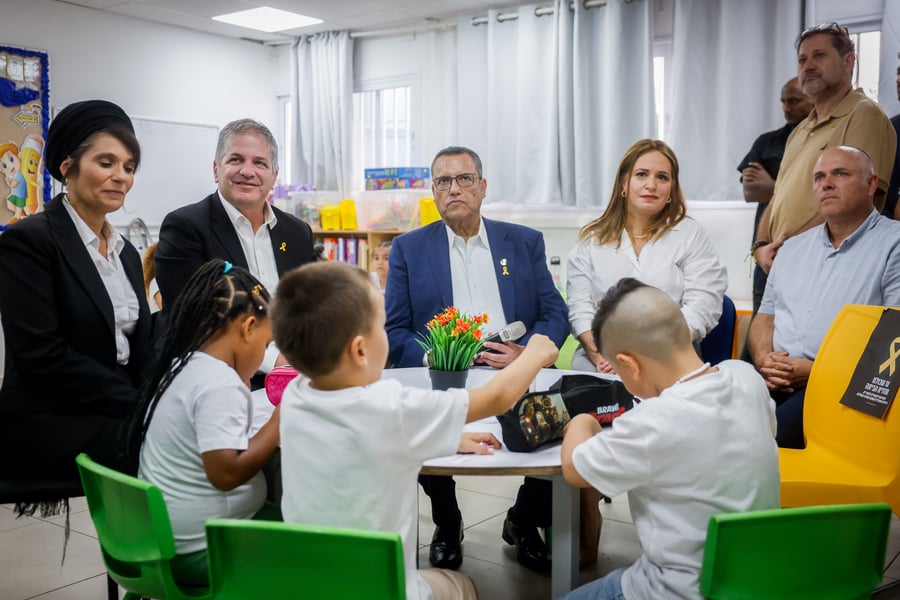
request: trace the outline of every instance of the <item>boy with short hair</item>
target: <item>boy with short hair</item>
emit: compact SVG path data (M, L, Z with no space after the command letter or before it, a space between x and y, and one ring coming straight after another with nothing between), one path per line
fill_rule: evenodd
M708 520L714 514L778 508L780 489L774 406L762 377L749 364L729 359L714 367L702 362L692 347L690 332L678 307L664 292L627 277L611 288L598 307L591 330L599 352L607 358L629 391L645 400L616 420L610 430L601 433L598 423L588 415L578 415L568 424L562 447L563 474L570 485L592 487L611 497L628 491L631 512L643 552L636 563L579 588L565 597L569 600L700 598L699 579Z
M295 269L281 279L271 313L275 342L291 364L309 378L297 378L285 389L281 404L282 510L285 520L400 533L403 542L407 598L411 600L438 598L476 598L473 582L461 574L442 569L416 570L418 499L416 479L423 461L455 453L461 443L463 424L507 411L523 393L542 367L556 359L557 347L544 335L534 335L519 358L479 389L438 391L408 388L394 380L380 380L388 353L383 296L364 271L337 263L321 262ZM499 448L499 443L488 434L486 440Z

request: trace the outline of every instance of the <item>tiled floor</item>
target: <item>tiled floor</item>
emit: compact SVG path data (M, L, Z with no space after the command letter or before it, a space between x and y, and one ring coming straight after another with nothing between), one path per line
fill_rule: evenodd
M64 517L43 520L35 518L15 519L10 505L0 505L0 600L23 600L33 598L44 600L101 600L106 598L106 579L93 527L83 498L72 501L71 532L64 563L61 567ZM457 491L466 526L463 548L465 557L461 570L475 580L481 598L496 600L544 600L550 598L550 579L518 566L513 549L502 542L500 534L506 510L512 503L521 477L457 477ZM614 499L612 504L601 504L604 520L598 565L581 570L582 582L590 581L616 568L630 564L641 553L626 501L623 496ZM420 493L420 564L428 565L428 543L433 531L427 497ZM888 561L900 552L900 520L894 517L888 548ZM900 559L888 566L885 581L900 579ZM877 595L878 600L900 600L900 591Z

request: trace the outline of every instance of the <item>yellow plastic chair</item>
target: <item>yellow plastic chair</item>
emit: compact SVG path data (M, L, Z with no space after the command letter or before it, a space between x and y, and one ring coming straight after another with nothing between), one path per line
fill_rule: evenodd
M325 600L359 598L377 598L381 600L404 600L406 596L402 546L399 534L377 531L369 531L293 523L228 519L209 519L206 524L206 530L212 597L216 600L293 600L299 598L306 600Z
M892 508L894 513L900 515L900 406L892 405L885 421L839 404L869 339L885 308L878 306L846 305L834 320L819 350L808 382L803 412L806 449L779 449L781 481L781 504L786 507L877 502L887 502Z
M209 588L193 588L181 586L174 581L171 570L171 561L175 554L174 538L165 502L159 488L147 482L111 469L92 461L87 454L81 453L76 460L90 514L96 529L103 559L110 577L126 590L125 600L148 598L163 600L196 600L209 598Z
M700 592L706 598L717 600L765 599L770 600L843 600L868 598L882 577L891 515L891 506L882 503L834 506L819 506L734 513L714 516L709 521L700 579Z

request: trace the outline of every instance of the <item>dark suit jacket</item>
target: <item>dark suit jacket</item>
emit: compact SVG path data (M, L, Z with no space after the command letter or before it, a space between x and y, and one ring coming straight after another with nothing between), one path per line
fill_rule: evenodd
M453 296L447 235L444 223L439 221L395 238L391 249L386 294L387 329L390 347L390 359L394 367L421 366L424 352L416 341L426 329L426 323L443 308L453 304ZM545 334L560 347L569 333L567 306L554 285L547 264L542 233L528 227L483 219L491 250L506 322L523 321L528 333L519 343L525 344L533 333ZM504 257L509 275L504 275L500 262Z
M109 429L109 420L122 421L131 416L138 389L150 365L150 320L139 253L127 240L119 257L139 301L140 311L136 328L130 336L130 359L124 368L116 364L113 306L101 279L59 195L45 206L45 211L18 222L0 236L0 309L6 344L5 382L0 390L0 452L14 462L40 464L42 460L73 456Z
M159 243L155 256L156 277L163 299L162 320L166 320L166 307L171 307L189 279L198 268L211 259L219 258L248 269L248 263L236 232L218 197L218 193L214 192L201 201L178 209L168 214L163 221L159 235ZM269 231L279 277L296 267L315 260L312 231L306 223L272 206L278 223ZM165 323L160 323L161 332L165 330ZM276 290L269 290L273 296Z

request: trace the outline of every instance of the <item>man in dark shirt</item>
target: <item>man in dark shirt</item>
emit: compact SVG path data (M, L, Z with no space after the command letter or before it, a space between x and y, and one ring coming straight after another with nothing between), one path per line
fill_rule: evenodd
M772 197L775 183L788 137L796 125L806 117L812 109L812 105L808 97L802 93L798 79L794 77L784 85L781 92L781 101L786 122L782 128L762 134L756 140L748 153L737 167L740 172L745 201L758 203L752 239L756 239L757 228L762 214ZM765 289L765 272L756 264L754 271L753 302L753 313L757 311Z

